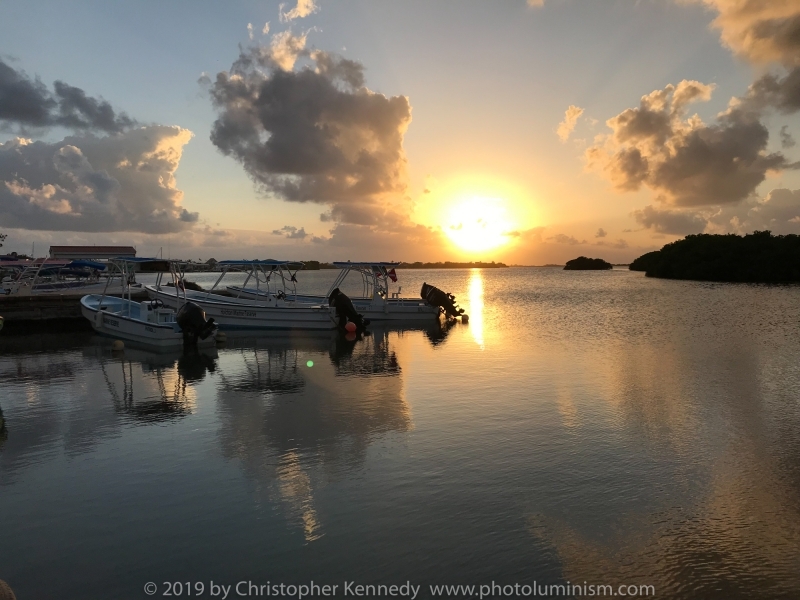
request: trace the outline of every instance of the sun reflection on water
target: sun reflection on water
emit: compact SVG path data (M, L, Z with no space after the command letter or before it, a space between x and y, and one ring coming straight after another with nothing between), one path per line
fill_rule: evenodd
M480 269L472 269L469 287L469 308L468 310L470 326L470 330L475 341L482 350L484 349L484 335L483 310L484 306L483 293L483 277Z

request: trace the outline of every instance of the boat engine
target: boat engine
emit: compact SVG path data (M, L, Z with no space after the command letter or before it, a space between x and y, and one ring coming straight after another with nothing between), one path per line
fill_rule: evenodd
M338 289L340 288L335 288L331 293L328 299L329 305L335 307L337 316L339 319L339 327L344 329L348 321L352 322L356 325L357 331L363 331L370 322L369 319L364 319L362 315L357 312L350 298L345 294Z
M206 319L205 312L200 306L192 302L187 302L178 309L176 316L176 321L183 333L184 344L189 345L196 344L199 339L203 340L209 337L212 333L216 326L213 318Z
M455 318L460 316L464 316L464 309L457 306L455 296L443 291L436 287L424 282L421 290L421 294L422 299L426 300L430 305L439 307L446 316Z

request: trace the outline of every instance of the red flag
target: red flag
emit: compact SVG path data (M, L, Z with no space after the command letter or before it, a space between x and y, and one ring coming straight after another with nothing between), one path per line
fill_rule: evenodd
M387 275L393 282L397 282L397 278L396 273L394 268L391 268L393 269L387 271Z

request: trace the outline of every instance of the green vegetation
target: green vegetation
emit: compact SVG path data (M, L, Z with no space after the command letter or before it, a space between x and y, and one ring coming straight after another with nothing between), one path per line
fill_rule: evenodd
M599 258L589 258L582 256L578 257L578 258L568 261L564 267L564 270L609 270L613 268L612 264L605 261Z
M693 235L666 245L659 251L650 252L636 259L629 268L636 271L644 271L648 277L725 282L778 283L800 282L800 235L772 235L770 231L757 232L743 236L733 234L723 235L702 234Z

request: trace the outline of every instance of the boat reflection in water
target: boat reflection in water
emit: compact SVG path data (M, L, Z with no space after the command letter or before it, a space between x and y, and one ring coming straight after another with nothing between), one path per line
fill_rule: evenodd
M2 408L0 408L0 448L2 447L7 438L7 431L3 415Z
M229 340L237 348L224 351L216 393L220 424L220 444L225 457L239 461L246 475L253 483L259 505L280 505L291 528L302 532L306 542L312 542L324 535L325 529L317 507L316 492L331 479L362 467L370 444L378 437L411 430L410 410L405 400L401 366L391 344L392 334L384 329L356 339L348 339L338 334Z
M197 392L192 384L202 381L207 374L216 371L217 348L198 348L194 347L157 354L144 346L136 348L131 342L118 357L107 358L107 344L103 343L93 346L110 399L116 411L139 422L162 422L192 414L196 406ZM142 374L134 373L136 369Z

